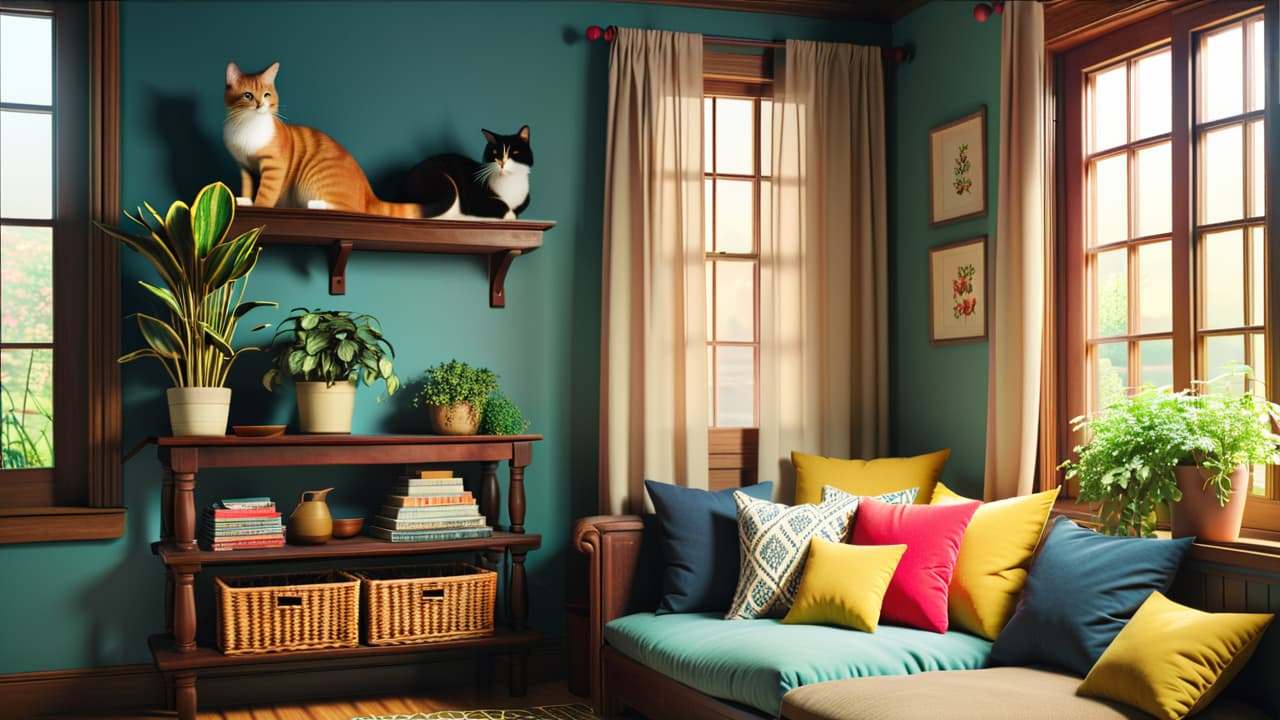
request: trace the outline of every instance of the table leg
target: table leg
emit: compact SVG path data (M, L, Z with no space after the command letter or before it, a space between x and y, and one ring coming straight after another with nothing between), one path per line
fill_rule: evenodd
M178 652L193 652L196 648L195 636L196 630L196 610L194 586L194 574L198 567L182 566L175 566L172 571L174 579L173 628L174 649Z
M197 550L195 539L195 526L196 522L194 504L195 473L187 472L174 472L174 540L180 550Z
M481 513L485 516L487 524L497 530L498 528L500 501L500 491L497 478L498 461L490 461L481 463L481 476L479 504ZM502 550L485 550L486 559L485 568L496 570L501 564Z
M528 595L525 563L526 551L518 551L513 548L511 552L510 615L513 628L519 630L525 629L528 612Z
M511 526L510 533L525 533L524 524L526 507L524 485L524 467L515 465L515 460L512 460L509 469L508 509Z
M164 613L165 632L171 635L173 634L175 589L175 583L172 568L166 566L165 579Z
M161 542L171 542L173 538L172 518L174 507L174 482L173 473L171 467L165 467L162 474L161 501Z
M175 707L177 714L178 720L196 720L197 715L196 676L195 672L179 672L174 675Z

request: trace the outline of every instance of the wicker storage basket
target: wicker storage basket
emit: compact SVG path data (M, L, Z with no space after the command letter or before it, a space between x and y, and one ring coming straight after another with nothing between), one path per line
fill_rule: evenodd
M337 571L318 572L238 577L216 578L218 647L224 654L233 655L350 647L358 646L358 579Z
M358 569L349 572L361 579L362 587L365 642L370 645L392 645L435 642L488 635L493 633L497 576L495 572L464 563Z

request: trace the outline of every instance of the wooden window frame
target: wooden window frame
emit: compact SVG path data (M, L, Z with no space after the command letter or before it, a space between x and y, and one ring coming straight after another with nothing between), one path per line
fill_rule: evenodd
M767 49L759 53L725 52L706 47L704 51L704 96L764 99L772 97L774 53ZM714 490L751 485L758 482L758 427L737 428L708 427L709 488ZM759 418L759 331L757 326L755 346L757 350L756 377L755 418ZM758 310L759 304L759 230L757 226L755 295ZM755 115L757 146L760 138L760 104L756 103ZM760 206L760 185L757 181L755 201L758 210ZM756 166L753 177L758 181L760 168Z
M1169 2L1157 14L1148 3L1141 14L1109 23L1096 24L1075 43L1061 34L1049 43L1053 59L1058 131L1055 135L1059 214L1055 225L1057 274L1054 280L1057 386L1045 410L1044 421L1052 424L1042 455L1059 459L1082 441L1066 421L1084 412L1087 384L1081 379L1071 380L1072 369L1085 367L1084 341L1089 327L1084 287L1070 280L1084 277L1084 175L1086 157L1067 154L1085 151L1083 134L1087 121L1083 82L1085 71L1121 57L1141 55L1166 42L1171 49L1172 93L1173 258L1174 382L1179 388L1188 385L1193 375L1194 346L1199 338L1192 288L1193 272L1199 272L1193 234L1199 232L1194 211L1192 178L1197 170L1191 146L1195 139L1191 54L1197 32L1262 10L1269 32L1265 32L1264 66L1275 69L1280 58L1275 29L1280 19L1277 0L1205 3ZM1280 162L1274 160L1280 138L1277 79L1271 76L1265 84L1264 114L1267 167L1266 220L1267 246L1273 245L1280 219ZM1273 291L1280 279L1280 253L1270 251L1267 264L1268 286L1265 301L1270 327L1265 336L1267 366L1264 371L1267 388L1277 388L1280 375L1275 356L1277 325L1280 314L1280 292ZM1246 507L1242 537L1280 540L1280 500L1251 496ZM1061 471L1046 471L1041 476L1044 488L1063 487L1059 509L1079 518L1088 516L1088 507L1075 501L1076 483L1065 483Z
M0 472L0 543L111 539L124 535L124 509L122 505L120 383L116 358L119 352L119 244L90 226L91 219L115 223L119 217L119 7L111 2L70 3L0 0L0 8L22 12L55 13L55 154L54 297L55 308L54 433L55 468L51 470L7 470Z

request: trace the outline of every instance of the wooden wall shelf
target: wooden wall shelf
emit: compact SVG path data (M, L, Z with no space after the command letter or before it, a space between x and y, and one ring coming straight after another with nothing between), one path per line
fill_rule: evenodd
M346 266L352 250L487 255L491 307L505 307L505 278L512 261L541 247L543 232L555 226L555 222L524 220L462 220L412 219L325 210L245 207L237 207L231 231L235 235L256 227L265 227L259 238L262 245L296 245L325 247L329 249L330 294L340 295L346 292Z

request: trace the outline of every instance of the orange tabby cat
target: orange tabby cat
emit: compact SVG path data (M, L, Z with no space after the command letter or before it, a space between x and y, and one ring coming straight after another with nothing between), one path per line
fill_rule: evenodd
M261 207L311 207L412 218L422 217L421 207L415 204L386 202L376 197L365 175L352 155L328 135L312 128L287 124L277 117L279 101L274 83L279 67L278 61L260 73L245 75L234 62L227 65L225 102L228 112L224 125L224 142L242 170L242 197Z

